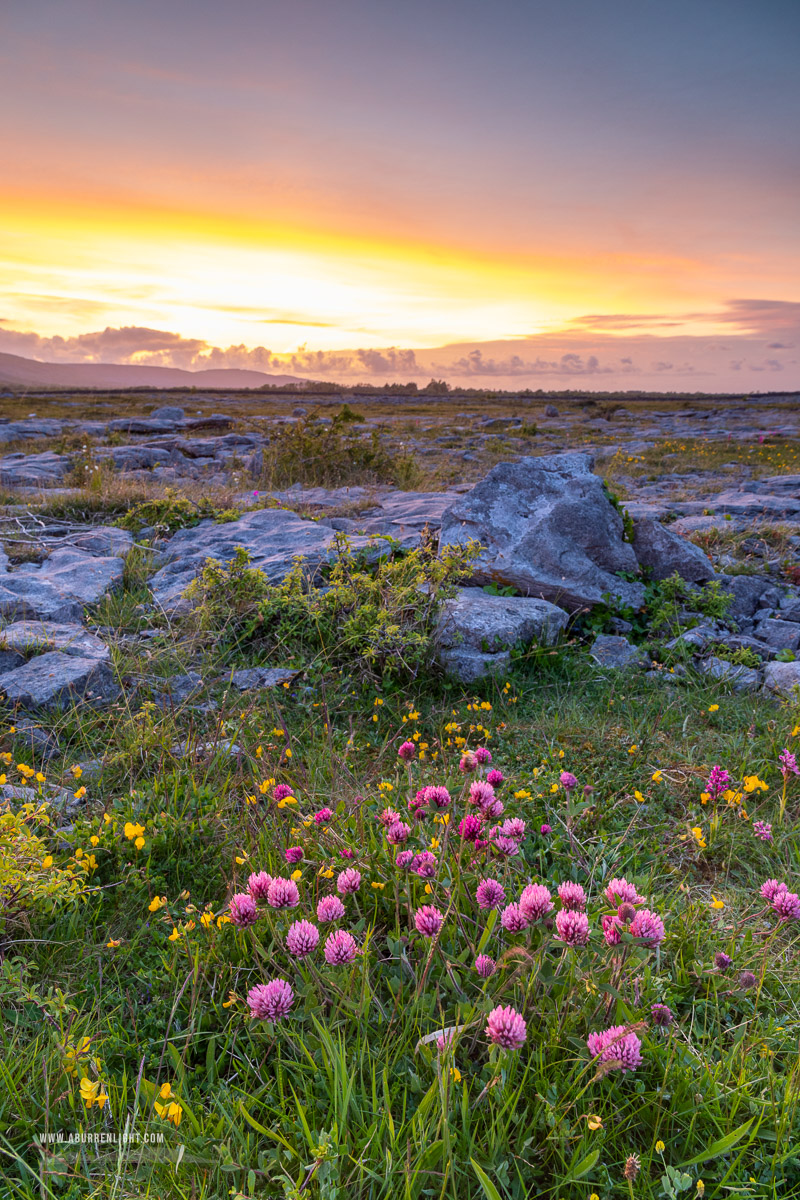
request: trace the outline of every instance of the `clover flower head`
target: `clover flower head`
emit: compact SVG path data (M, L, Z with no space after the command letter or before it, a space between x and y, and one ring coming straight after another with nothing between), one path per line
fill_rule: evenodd
M434 937L439 931L443 922L443 916L439 909L434 906L427 905L419 908L415 915L415 927L420 934L425 937Z
M277 784L273 791L273 796L276 802L279 802L289 796L293 796L293 790L291 786L284 784Z
M627 881L624 877L612 879L603 891L608 903L615 907L624 902L636 905L644 902L645 897L639 895L635 886Z
M564 908L573 911L585 911L587 903L587 897L584 889L580 884L570 881L564 881L557 887L557 892Z
M478 762L473 752L467 751L462 756L459 763L459 770L464 774L468 774L474 772L477 768Z
M274 979L268 983L257 985L248 991L246 999L253 1018L275 1022L287 1016L292 1007L294 996L293 991L289 983L282 979Z
M398 750L398 755L402 761L409 763L416 757L416 745L410 741L406 741L401 744Z
M752 830L755 837L765 842L773 842L772 824L759 820L753 822Z
M458 831L461 837L467 841L474 841L479 837L482 827L482 822L481 817L470 813L463 818L458 827Z
M501 917L501 923L504 930L509 933L517 933L527 928L529 922L523 913L518 903L510 903L502 910Z
M391 808L387 807L381 812L379 819L381 824L385 827L390 827L401 819L400 814Z
M291 864L295 864L303 858L303 850L302 846L291 846L286 849L285 856L286 861Z
M322 923L330 923L341 919L345 914L345 908L343 903L339 897L335 895L328 895L321 898L317 905L317 919Z
M492 1043L504 1049L517 1050L523 1045L526 1039L526 1024L522 1016L511 1006L498 1006L490 1012L487 1020L486 1033Z
M336 884L337 890L341 895L354 894L360 889L361 883L361 874L356 868L346 868L338 875Z
M522 891L519 903L521 911L530 922L534 922L543 918L554 909L553 899L548 888L540 884L529 884Z
M486 780L491 786L496 787L503 783L504 777L502 773L499 769L494 768L487 773Z
M788 890L787 885L777 879L771 878L764 882L760 889L760 896L768 902L772 903L777 895L781 892Z
M540 833L543 837L548 835L552 832L552 828L548 823L543 823L540 827Z
M615 946L619 944L621 940L620 935L624 926L617 915L603 915L601 919L602 930L606 944L610 946Z
M289 928L286 938L287 949L294 957L302 958L312 953L317 947L320 935L317 927L307 920L301 920L293 923Z
M469 798L470 802L474 804L482 811L484 811L491 806L495 799L495 792L493 786L485 780L475 780L470 784Z
M524 838L526 830L526 822L520 818L507 818L500 827L499 832L502 836L520 841Z
M413 851L409 850L403 850L396 855L395 864L399 869L408 869L412 863L415 856Z
M659 1003L654 1003L651 1007L651 1015L655 1025L665 1028L671 1025L674 1021L674 1016L670 1008L666 1005Z
M505 891L502 885L496 879L490 878L481 881L478 885L476 892L476 901L481 909L491 909L498 908L505 902Z
M663 941L665 934L664 924L659 915L647 909L639 910L630 925L630 934L640 939L647 945L653 947Z
M492 760L492 755L488 748L484 747L478 747L474 752L474 757L479 765L488 765Z
M270 907L278 909L296 907L299 903L299 892L295 880L277 877L272 880L267 893L267 901Z
M746 970L740 973L739 984L741 989L746 990L750 990L756 986L757 982L757 978L753 972Z
M778 915L782 921L796 920L800 918L800 896L787 890L776 894L771 903L774 910Z
M264 871L250 874L247 885L247 889L251 897L258 902L266 902L267 900L269 886L272 882L272 877Z
M611 1027L604 1031L591 1033L587 1040L587 1047L592 1058L598 1058L600 1063L608 1065L623 1072L634 1071L642 1062L640 1040L636 1034L629 1031L628 1026L620 1025Z
M436 856L431 851L423 851L415 855L411 869L422 878L432 878L436 872L437 864Z
M519 843L516 839L498 834L492 838L492 844L496 852L502 856L510 858L519 855L520 851Z
M727 970L732 964L733 958L724 952L720 951L715 954L714 963L718 970L723 971Z
M324 947L324 956L328 965L344 965L350 963L355 959L357 952L357 945L352 935L344 930L339 930L328 935Z
M578 785L578 781L575 775L568 771L562 771L559 778L561 784L564 788L568 792L574 789Z
M229 905L231 922L238 928L246 928L254 924L258 918L258 914L255 901L249 893L239 893L232 897Z
M494 973L496 969L496 963L490 956L483 954L479 954L475 961L475 970L480 977L485 979L491 977Z
M557 936L565 945L574 946L582 946L588 944L590 934L588 916L582 912L563 909L556 914L555 920Z
M314 814L314 822L318 825L326 824L328 822L333 819L334 813L329 807L324 807Z
M387 828L386 835L386 839L389 844L402 844L407 841L411 833L411 826L399 820Z

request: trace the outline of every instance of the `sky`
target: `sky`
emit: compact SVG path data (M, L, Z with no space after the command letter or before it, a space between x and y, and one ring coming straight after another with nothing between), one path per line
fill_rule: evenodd
M194 368L227 365L354 381L441 378L469 386L640 388L693 391L800 389L800 3L789 0L504 0L227 0L6 0L0 11L0 162L0 351L51 361L138 362Z

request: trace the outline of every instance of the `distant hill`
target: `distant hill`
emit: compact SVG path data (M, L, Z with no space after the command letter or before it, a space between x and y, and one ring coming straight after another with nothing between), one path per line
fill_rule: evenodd
M228 389L257 388L266 384L281 385L304 383L298 377L231 368L213 369L194 371L172 368L139 365L83 363L78 364L43 362L0 352L0 386L44 388L92 388L96 389L148 387L159 388L191 387Z

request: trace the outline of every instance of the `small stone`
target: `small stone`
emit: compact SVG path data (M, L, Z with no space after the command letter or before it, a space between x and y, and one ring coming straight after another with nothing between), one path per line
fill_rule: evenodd
M699 664L698 669L702 674L732 685L734 691L739 692L753 691L757 690L761 682L761 676L758 671L711 656Z
M790 621L768 618L759 622L756 627L755 632L757 638L776 650L787 650L796 651L800 645L800 624Z
M296 678L298 671L290 669L260 667L241 669L233 672L229 680L239 691L258 690L269 690L290 682Z
M773 661L766 665L764 671L764 684L765 688L780 695L789 697L795 694L795 689L800 689L800 662L783 662Z
M590 654L599 665L606 669L625 670L645 667L647 663L643 652L638 648L634 646L624 636L606 635L598 635L590 650Z

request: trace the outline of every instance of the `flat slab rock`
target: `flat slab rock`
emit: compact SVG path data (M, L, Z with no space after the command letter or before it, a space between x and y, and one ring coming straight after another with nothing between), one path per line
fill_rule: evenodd
M32 575L17 573L0 574L0 617L10 621L26 619L65 623L79 623L83 615L82 606L78 601L65 595L50 582Z
M51 651L30 660L22 666L0 676L0 692L5 696L7 703L26 709L65 707L79 698L98 704L107 703L119 698L120 692L108 663L96 658L84 658L55 651Z
M478 588L459 588L456 596L445 603L437 635L439 644L444 647L464 646L476 650L491 653L511 648L519 643L528 644L535 640L544 645L553 645L570 620L565 611L546 601L531 597L505 597L489 594Z
M97 637L77 623L57 623L32 620L13 622L0 630L0 646L21 653L41 652L56 650L73 657L90 658L99 661L108 661L110 657L109 647Z
M471 582L480 585L494 583L513 586L526 595L542 598L572 612L602 603L608 594L616 601L638 608L645 598L643 584L621 580L616 572L638 573L638 564L632 546L623 540L623 520L606 495L600 478L592 473L593 459L588 454L574 453L521 459L515 462L498 464L487 477L443 513L439 547L477 542L483 547L473 564Z
M224 562L232 559L240 546L250 553L252 565L262 570L272 584L281 582L291 568L296 557L301 557L313 573L324 562L332 560L335 555L334 540L337 534L328 526L302 519L292 512L278 509L261 509L250 512L234 522L217 523L207 519L195 527L178 531L165 546L162 557L165 564L151 579L150 584L155 601L166 608L173 608L180 602L183 592L199 572L208 557ZM365 549L376 554L380 552L375 541L367 537L350 537L350 545L355 549Z
M298 671L289 669L281 668L256 667L242 669L232 672L230 679L231 684L240 691L259 690L269 690L290 682L297 677Z

